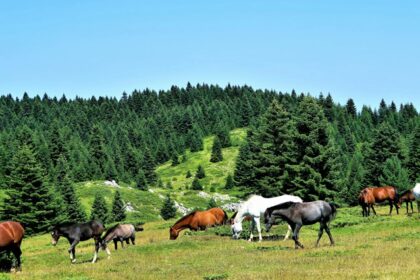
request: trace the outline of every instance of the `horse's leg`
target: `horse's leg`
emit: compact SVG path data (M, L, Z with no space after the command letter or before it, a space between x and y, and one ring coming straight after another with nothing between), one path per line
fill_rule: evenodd
M335 243L332 236L329 228L327 224L325 224L325 229L328 235L330 240L330 244L331 246L335 245Z
M393 206L393 202L390 200L389 199L390 210L389 215L393 214L392 213Z
M80 241L76 239L71 242L71 245L69 249L68 250L68 251L70 255L71 262L74 263L76 262L75 249L76 246L79 242Z
M257 229L259 236L259 242L263 241L262 240L262 236L261 231L260 221L258 217L258 221L256 223Z
M295 240L295 249L299 249L298 248L299 245L302 249L303 248L305 247L300 243L298 239L299 239L299 234L300 228L303 226L300 224L296 224L295 227L293 237L294 242Z
M374 206L372 203L371 207L374 214L376 217L377 214L374 208Z
M132 245L135 245L135 235L134 234L130 237Z
M321 221L320 223L320 227L318 235L318 238L316 242L316 247L320 246L319 245L319 242L323 234L324 229L324 225Z
M124 250L124 241L122 237L120 237L119 240L121 244L121 246Z
M255 225L255 219L253 219L251 223L250 234L249 240L247 241L251 242L253 239L253 232Z
M412 209L412 215L414 213L412 201L410 201L411 211Z
M98 254L100 246L100 243L98 238L96 237L94 237L95 243L95 251L94 256L92 262L93 263L95 263L97 259Z
M113 241L114 243L114 247L116 251L117 249L117 245L118 241L115 239Z
M20 248L20 244L17 244L13 246L12 249L11 249L16 259L16 271L21 271L21 255L22 253Z
M292 229L290 225L288 223L288 229L285 236L283 240L284 241L288 239L292 231Z

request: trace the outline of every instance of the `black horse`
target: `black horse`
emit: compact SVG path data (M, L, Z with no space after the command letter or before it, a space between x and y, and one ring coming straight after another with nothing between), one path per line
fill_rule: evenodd
M324 230L324 228L330 238L331 245L334 245L334 241L330 232L328 225L335 217L336 213L336 205L332 203L328 203L324 201L315 201L311 202L306 202L300 203L288 202L271 207L266 210L264 215L267 233L275 222L276 218L280 218L286 221L291 227L293 231L293 239L295 242L295 247L297 250L299 245L302 249L304 246L299 241L299 231L303 225L310 225L319 222L320 226L318 237L316 244L318 246Z
M55 246L61 236L67 238L70 244L70 248L68 250L70 257L72 263L76 262L75 249L76 245L81 241L90 240L92 237L95 241L95 253L93 258L92 263L96 262L97 257L100 246L101 236L105 229L102 223L95 221L91 221L86 223L68 223L55 226L51 234L52 236L52 244Z

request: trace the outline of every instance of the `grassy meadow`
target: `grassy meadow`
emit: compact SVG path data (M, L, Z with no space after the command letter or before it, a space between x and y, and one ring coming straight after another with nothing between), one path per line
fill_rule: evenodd
M44 235L26 238L22 244L23 256L22 273L0 273L0 279L176 279L345 279L415 279L419 276L420 240L420 215L416 213L410 217L404 214L387 216L388 206L378 207L378 217L361 218L359 208L340 208L336 219L332 223L332 233L337 245L330 247L328 237L324 234L319 248L314 247L317 234L318 225L302 227L300 238L306 249L295 250L293 240L265 240L261 243L242 240L233 240L228 236L215 235L229 233L229 227L210 229L204 232L192 233L188 231L182 232L176 241L169 240L168 228L176 220L151 222L144 225L145 231L137 233L137 244L116 251L111 247L112 256L109 260L102 250L96 264L91 264L94 247L92 241L81 242L76 249L77 263L71 265L67 252L68 244L66 239L61 239L56 247L51 246L49 235ZM286 226L283 224L273 228L273 236L285 234Z

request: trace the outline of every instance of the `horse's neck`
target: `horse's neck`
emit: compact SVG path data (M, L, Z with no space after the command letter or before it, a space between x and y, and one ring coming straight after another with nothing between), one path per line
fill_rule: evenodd
M190 223L194 215L191 215L191 216L184 219L174 225L173 228L174 229L178 231L180 231L184 229L190 228Z

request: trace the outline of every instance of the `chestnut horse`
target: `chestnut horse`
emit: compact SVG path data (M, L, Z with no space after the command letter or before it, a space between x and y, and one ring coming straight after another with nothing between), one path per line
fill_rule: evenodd
M24 234L24 229L20 223L11 221L8 221L0 223L0 252L4 251L9 252L11 251L14 255L16 259L16 270L19 271L21 270L21 260L20 258L22 253L20 247Z
M220 208L212 208L205 211L195 211L183 217L176 222L170 229L170 239L175 240L178 236L180 231L185 229L189 229L194 231L207 229L209 227L226 224L227 220L227 215L225 211Z
M396 209L397 214L399 214L398 207L399 209L398 202L398 193L396 188L392 186L386 186L382 187L369 187L362 190L359 195L359 204L362 206L363 216L369 216L369 207L371 207L376 216L376 212L372 206L376 203L380 203L388 200L390 206L390 210L389 215L391 215L393 207L394 204Z
M406 211L408 215L408 203L410 203L412 213L414 213L413 206L412 202L416 200L414 193L412 190L405 190L400 196L399 194L398 205L400 208L403 202L407 203L406 204ZM419 204L418 202L418 211L420 211Z

